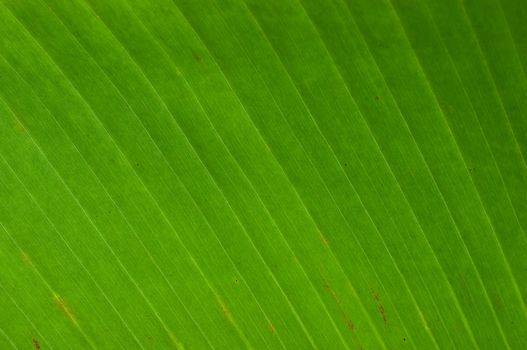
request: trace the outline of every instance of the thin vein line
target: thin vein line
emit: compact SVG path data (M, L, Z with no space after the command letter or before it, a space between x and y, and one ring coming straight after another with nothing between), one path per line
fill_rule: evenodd
M86 164L89 170L95 178L97 183L103 188L108 197L115 206L123 219L124 219L128 227L132 230L152 261L163 277L176 297L197 327L204 336L206 341L212 347L213 347L209 340L206 338L205 334L201 328L193 318L191 314L188 310L175 290L172 284L164 274L148 249L140 238L136 230L132 226L122 211L108 191L94 171L76 145L71 139L62 126L48 108L48 107L44 105L39 96L35 96L53 119L61 131L64 132L65 136ZM5 62L21 80L23 80L29 89L34 90L27 82L14 68L11 64L4 59ZM40 152L47 159L45 152L40 148L34 138L31 137L32 141L38 147ZM20 121L13 111L13 115L20 123ZM52 166L50 161L47 162ZM31 133L28 129L28 133L31 134Z
M482 132L482 135L485 141L486 147L490 152L493 162L495 165L498 172L505 191L506 196L519 227L522 232L524 232L519 222L515 208L510 198L508 189L504 182L501 170L498 165L492 149L489 145L489 143L485 133L479 120L478 115L466 90L463 82L459 74L457 67L454 63L453 59L448 48L444 42L443 38L440 32L438 31L439 38L448 56L452 66L461 85L473 112L478 122L479 128ZM510 266L507 256L503 250L502 246L495 229L494 230L497 245L500 249L501 253L507 269L513 282L515 291L519 294L520 301L523 301L523 311L527 316L527 307L521 293L515 277ZM492 222L490 218L487 213L488 220ZM430 14L430 10L427 5L426 7ZM433 22L435 27L435 22L431 16Z
M408 204L414 218L425 238L424 232L414 212L402 190L398 180L395 176L380 147L375 137L361 111L358 107L340 71L336 68L336 72L348 94L353 104L357 109L371 137L374 142L376 147L387 166L389 171L395 180L399 188L401 193ZM306 17L309 21L319 39L334 67L336 67L336 65L331 54L328 49L318 30L314 24L311 18L301 3L299 1L299 4L302 8ZM431 337L432 341L436 347L439 347L433 334L431 333L427 323L422 314L422 312L418 306L417 308L425 329ZM418 268L412 255L410 254L412 257L412 262L422 282L422 276ZM409 253L409 250L405 240L403 240L404 247ZM398 227L390 216L390 220L393 224L397 229ZM359 161L361 168L364 169L363 162ZM388 212L383 200L383 208ZM430 293L424 282L423 284L430 295ZM324 95L324 91L320 91L322 95ZM431 246L426 238L426 242ZM379 199L383 197L379 195ZM437 262L437 257L434 255ZM374 190L379 194L376 189ZM371 187L375 189L375 186Z
M187 309L181 301L181 299L175 291L173 286L165 275L160 269L158 264L153 258L152 254L148 250L141 239L138 236L137 232L133 229L128 220L107 190L84 157L77 147L71 140L68 134L66 134L64 130L50 110L44 105L38 96L35 96L39 101L47 112L53 119L59 129L64 133L67 140L71 142L72 145L81 158L86 164L90 172L95 177L96 181L104 190L109 198L115 206L115 207L125 221L127 225L134 233L152 261L163 277L175 295L192 319L192 317ZM27 130L32 142L37 148L39 152L43 155L47 162L54 170L57 174L61 177L58 171L54 167L44 151L41 148L32 135L32 131ZM33 89L17 71L2 57L2 59L24 83L31 91ZM123 317L119 313L116 308L114 308L127 329L133 334ZM14 113L11 108L7 106L10 110L12 114L18 122L22 122ZM8 103L0 97L6 105Z
M187 136L180 128L178 123L178 127L182 132L186 140L192 149L193 153L196 155L200 162L207 171L208 176L214 183L217 188L222 194L231 211L235 217L238 223L243 230L246 236L251 244L256 250L259 256L261 257L260 252L256 248L246 229L239 218L239 217L232 207L220 188L210 173L197 152L190 142ZM151 82L147 77L145 73L126 48L118 38L114 34L112 30L106 25L102 19L100 19L101 23L105 26L114 38L118 41L121 46L126 52L127 56L131 59L132 63L137 67L145 79L151 87L156 94L160 101L163 105L164 109L170 114L177 124L175 117L168 107ZM141 123L141 124L148 134L148 130L140 120L140 119L128 102L127 104L130 109ZM262 257L262 260L275 281L277 280L265 261ZM163 152L158 148L156 143L156 147L160 152L168 165L170 163L166 157L165 157ZM126 100L117 87L112 80L112 85L118 90L121 97ZM171 166L169 165L172 172L177 178L177 175ZM295 314L296 312L293 307L290 303L289 304ZM104 70L96 63L94 58L95 63L104 73ZM238 270L236 267L236 271L242 276ZM282 292L288 301L289 301L286 295ZM78 41L75 36L75 40L82 46ZM111 80L109 76L105 73L106 76ZM154 139L150 137L153 142L155 143ZM285 346L280 339L280 341L285 348ZM307 336L308 334L303 326ZM268 321L271 320L267 317ZM63 22L59 18L59 21Z
M192 258L193 263L196 265L204 278L208 281L201 269L184 244L183 244L179 235L162 209L142 180L138 175L135 169L132 167L130 162L124 154L113 138L92 109L91 106L84 98L61 69L43 48L22 23L14 16L15 20L21 24L38 46L61 73L63 77L65 77L69 84L80 99L84 102L91 112L91 113L106 132L110 140L116 147L123 158L129 164L131 169L135 172L138 179L144 187L153 201L155 202L162 215L166 221L168 223L187 252ZM144 297L145 301L152 309L152 310L169 335L171 334L163 320L159 316L146 296L141 290L136 283L138 290ZM247 342L247 340L241 331L238 324L233 320L234 325L237 330L244 341ZM113 251L104 238L98 229L94 226L108 246L113 253ZM215 295L218 297L220 296L215 291ZM246 345L250 348L251 347L248 342ZM124 267L124 270L127 274L127 271ZM90 217L87 218L92 222ZM85 212L82 206L81 209Z
M461 236L459 229L453 218L452 214L445 200L433 175L417 142L406 121L397 101L393 95L392 91L387 82L370 50L369 46L363 38L363 41L370 57L375 65L377 71L383 80L384 84L387 88L391 97L394 102L398 112L401 117L415 144L430 176L434 182L435 187L439 192L441 199L447 210L452 223L455 225L457 234L463 242L465 249L469 255L472 263L474 265L473 261L462 237ZM454 291L452 286L450 287L452 294L455 300L456 306L471 337L471 340L477 345L471 328L461 307L457 296ZM359 32L361 31L356 25L353 16L352 15L351 20ZM442 324L446 327L442 317L441 318ZM390 0L389 1L391 6L393 7ZM452 340L449 333L449 339ZM479 280L481 280L478 273ZM345 5L348 10L350 9Z
M0 336L1 334L14 349L18 349L18 348L9 336L0 326Z
M311 156L308 155L303 145L298 139L291 126L285 117L283 112L266 82L262 79L261 79L267 90L272 98L275 105L279 110L293 136L300 146L321 180L329 194L333 202L336 206L341 216L343 217L347 224L345 224L351 229L349 220L342 212L327 184L316 167L315 167ZM290 82L292 83L298 96L312 120L313 118L311 111L307 106L296 85L293 81L287 69L274 49L268 38L254 15L248 6L244 3L245 6L255 23L261 32L262 35L270 46L280 64L284 69ZM349 183L353 191L357 195L360 202L377 233L381 235L359 196L356 192L341 164L337 158L336 160L339 166ZM368 313L365 314L371 326L374 327L374 331L381 345L385 346L384 342L380 337L375 327L372 323ZM362 251L369 265L373 268L370 260L354 233L353 236L358 245ZM394 261L389 251L387 251L402 279L405 280ZM244 50L248 59L251 63L256 71L260 73L257 67ZM331 150L333 151L327 140L323 134L319 134ZM360 298L359 301L364 311L366 311ZM380 285L384 289L383 283L379 280ZM315 122L314 124L320 132L318 126ZM375 270L373 269L374 274L378 277ZM380 236L383 243L385 246L385 243L381 236ZM398 316L398 312L396 309L396 313Z
M50 292L54 296L58 295L50 284L40 271L37 266L33 265L32 266L35 272L39 278ZM93 349L97 349L96 348L95 344L91 338L82 328L76 321L73 322L78 330ZM21 252L23 252L17 241L13 237L10 233L8 229L0 221L0 226L2 226L3 230L7 233L12 242L16 245L17 249ZM14 171L1 154L0 156L4 162L9 168L14 174ZM16 179L20 181L18 177ZM3 290L7 293L5 289Z
M265 81L261 77L261 73L247 53L241 44L237 39L234 34L231 30L229 30L242 49L245 54L246 58L250 61L252 65L254 70L260 75L261 81L265 86L267 91L271 97L275 106L279 110L281 115L293 137L297 141L306 157L318 176L324 187L327 191L332 201L335 205L338 211L342 217L346 222L346 226L353 232L353 231L347 217L345 217L326 183L317 168L315 167L311 157L307 153L303 145L299 140L285 117L285 115L274 97L274 95ZM376 327L373 323L361 299L356 295L360 305L366 316L369 323L377 337L381 345L381 346L385 347L384 341L381 339ZM369 258L366 254L362 246L358 241L354 232L353 234L354 238L364 255L364 256L375 274L377 276L372 264ZM229 27L225 20L220 10L221 18L228 29ZM380 284L384 290L383 282L379 279L378 279ZM250 118L252 124L257 128L256 123ZM292 186L294 186L290 180L284 169L284 172L289 180ZM351 285L351 282L347 276L346 277ZM267 38L263 32L262 33L267 40ZM247 11L252 15L253 12ZM313 222L317 223L313 219ZM310 114L309 108L308 113ZM289 75L286 70L287 75ZM301 100L303 98L300 96ZM342 268L343 272L345 270Z
M482 58L485 58L482 60L487 72L489 77L491 78L493 90L499 102L502 112L504 112L505 119L508 129L513 137L516 150L520 155L521 160L524 166L523 169L527 168L526 158L522 151L515 134L511 123L509 114L506 109L501 96L500 91L497 87L494 76L491 69L490 69L486 59L485 60L486 55L480 44L479 36L477 34L471 19L465 6L465 0L458 1L463 11L464 16L468 23L475 42L477 45ZM507 30L510 35L510 29L509 29L507 20L505 19ZM499 0L497 2L500 9L501 9L501 4ZM522 66L520 66L522 73L525 77Z
M128 50L101 18L99 18L101 22L115 40L119 43L126 53L126 54L137 68L156 94L165 109L171 116L184 137L186 141L191 148L193 153L206 170L207 175L213 182L216 187L221 193L238 223L242 228L249 241L254 248L261 259L287 301L290 307L297 318L299 317L296 311L292 305L289 299L280 286L269 266L265 261L256 247L254 242L248 234L247 230L241 222L237 213L235 212L223 191L212 176L209 170L188 138L186 134L181 128L174 115L168 107L166 103L152 83L140 65L133 57ZM311 338L304 325L302 321L298 319L307 337ZM206 113L200 103L199 102L200 109L205 113ZM311 339L310 340L311 344L315 347ZM197 97L193 94L193 95L197 101ZM168 159L165 158L168 164Z
M303 205L304 209L313 222L318 227L316 223L298 193L296 189L293 185L289 179L280 163L276 159L271 151L269 146L252 120L244 105L241 101L238 95L232 87L230 83L225 74L221 68L217 63L212 55L210 55L216 65L221 73L230 89L238 101L244 112L248 118L252 123L259 135L261 140L265 143L266 147L275 160L290 183L292 187L298 198ZM174 4L178 11L183 17L192 29L200 42L206 49L210 54L209 50L203 42L199 35L192 25L176 4ZM335 328L345 344L347 344L344 340L341 333L336 326L334 322L332 322ZM331 253L337 263L340 267L341 271L344 272L340 264L333 253L332 251ZM325 303L324 306L327 310ZM349 283L351 283L347 277Z
M307 12L300 1L299 4L302 8L305 14L317 34L334 66L336 67L331 54L328 50L326 45L323 39L322 39L318 30L307 13ZM381 154L383 159L384 159L393 176L393 173L389 164L386 160L372 132L367 122L365 124L367 127L370 134ZM337 66L336 70L342 81L344 86L346 89L350 98L353 102L356 105L350 92L344 80L340 71ZM411 210L414 217L416 221L421 228L421 233L422 231L424 237L427 238L419 222L415 216L415 213ZM437 348L438 345L433 334L429 333L431 337ZM401 188L401 187L396 177L394 177L398 184L398 187ZM365 121L364 117L358 108L359 113L360 113L363 120ZM401 192L405 198L407 200L404 194L401 189ZM437 257L434 255L437 262ZM428 239L426 240L429 245ZM415 265L415 260L413 260L413 261ZM442 266L439 264L440 268ZM423 320L425 324L427 323Z
M506 338L500 322L495 311L494 307L491 302L487 290L486 286L483 281L474 261L467 246L467 251L476 270L476 274L483 285L483 290L490 307L491 312L495 321L496 321L499 331L505 342L506 346L510 347ZM441 107L437 104L445 120L450 133L456 145L456 149L457 149L462 159L465 164L466 171L468 172L468 167L460 150L459 146L455 137L451 129L445 114ZM408 36L400 18L397 12L394 8L390 0L390 5L394 13L400 24L400 26L408 43L409 41ZM412 45L411 43L409 47L414 51L414 55L419 65L420 69L426 77L422 64ZM487 218L490 222L488 215L482 202L476 187L475 188L476 194L477 194ZM434 90L431 87L427 79L425 81L433 95L435 100L437 101L437 97ZM432 22L437 34L437 29L436 25L434 21ZM440 40L444 44L441 36L439 36ZM492 231L494 229L491 224ZM469 179L473 182L472 178Z
M342 165L339 163L341 162L337 160L339 164L343 171ZM398 272L400 273L404 281L404 277L400 271ZM253 16L254 18L254 13L253 15L250 9L249 10ZM469 332L471 332L470 327L469 328ZM279 59L282 64L283 65L282 61ZM304 102L302 97L300 97L302 100ZM322 135L322 136L324 139L326 138ZM345 172L346 176L347 178L347 174ZM271 43L268 40L269 44ZM255 17L255 21L257 21L256 19ZM296 83L295 86L296 88ZM349 177L348 180L349 182ZM368 215L369 217L369 212ZM371 216L370 219L371 221ZM393 256L392 259L393 261ZM455 293L454 296L455 298ZM462 316L463 318L463 313ZM266 38L267 40L267 37ZM287 72L287 69L286 70ZM289 74L288 75L289 77ZM307 109L307 106L306 107ZM327 143L327 140L326 141ZM329 144L328 145L329 147ZM351 182L350 183L351 185ZM352 186L353 188L353 185ZM362 204L362 201L361 202ZM363 206L364 208L364 205ZM347 218L346 219L347 221ZM377 230L377 227L376 228ZM382 236L381 237L382 239ZM391 254L390 255L391 257ZM394 262L395 264L395 261ZM457 301L457 298L456 299ZM435 306L435 303L434 304Z
M245 108L239 99L239 98L230 85L229 81L228 81L223 73L220 68L220 71L224 77L229 87L234 94L237 99L240 103L240 105L244 110L244 111L248 116L248 112L245 109ZM187 22L196 34L199 40L203 45L203 42L192 26L190 24L186 18L183 14L179 9L176 4L174 4L178 11ZM342 337L341 333L338 330L338 329L334 323L332 318L330 316L330 319L335 327L338 333ZM163 45L160 45L163 50L167 54L167 58L168 56L172 62L173 61L170 55L168 55L168 54L164 48ZM218 135L219 138L222 139L218 132L217 131L214 127L212 123L211 124L211 125L214 129ZM325 305L322 301L322 299L320 299L323 306L325 306L324 307L328 313L329 316L329 313ZM195 96L196 100L200 101L199 100L195 94L193 89L191 89L191 90ZM184 79L189 87L190 87L190 84ZM136 17L140 22L142 22L137 16ZM145 26L145 31L146 29L149 33L150 31L146 28ZM216 64L216 65L218 68L220 67ZM206 47L204 44L203 46L206 48ZM318 289L317 291L317 296L318 294ZM267 147L269 150L268 144ZM344 344L346 344L345 341ZM238 165L237 161L236 162ZM303 271L303 266L302 269ZM208 52L208 49L207 50ZM200 104L201 106L201 103ZM208 119L208 116L207 117ZM210 119L209 120L210 122ZM258 196L259 198L259 195ZM304 272L305 274L305 271ZM306 275L307 277L307 274ZM316 291L316 288L315 289ZM320 298L320 295L319 297Z
M437 105L442 114L449 132L455 143L460 156L464 163L466 172L468 172L468 167L461 151L459 145L455 136L448 122L446 115L441 106L437 103ZM485 284L483 289L486 296L487 300L490 304L492 313L497 324L501 334L507 346L508 344L505 336L501 327L501 323L497 317L494 308L490 302L490 299ZM495 232L495 230L489 217L485 207L473 179L469 178L472 183L476 194L484 212L488 222L491 227L491 230ZM434 96L434 100L437 102L437 96L435 92L431 87L429 82L426 78L425 82ZM426 73L424 70L421 62L418 55L416 53L415 56L421 70L426 77ZM402 26L403 32L409 42L404 26ZM483 284L479 271L476 267L476 270L478 276ZM437 33L437 28L434 22L432 22L436 31ZM440 39L444 46L443 39L439 36ZM415 54L415 50L410 44L410 49L411 47ZM399 17L396 12L397 17L400 21ZM452 60L451 62L452 66L453 64ZM470 256L470 251L468 251L468 252ZM474 260L471 258L472 262Z
M450 287L452 291L456 301L458 300L457 296L453 290L452 286L451 285L449 281L449 283ZM468 252L468 248L467 247L467 251L474 266L474 267L476 266L474 263L469 250ZM447 209L449 213L449 216L452 217L452 215L447 205ZM478 271L476 268L477 275L478 273L478 278L482 281ZM462 318L465 319L464 314L460 309ZM407 37L406 34L404 27L402 28L405 35L405 37ZM400 20L396 12L394 11L399 21L400 23ZM440 192L442 200L444 201L444 198L442 194ZM454 223L459 233L459 228L457 228L457 225L454 221ZM485 289L485 294L487 295L487 299L489 297L488 296ZM393 7L390 0L390 5L393 9ZM463 238L461 236L461 240L464 242ZM436 184L437 187L437 181L436 183L434 178L434 181ZM429 171L429 168L427 164L427 168ZM491 305L491 310L494 311L492 308L492 306ZM472 333L470 330L470 326L468 330ZM443 270L444 273L444 271L441 265L441 269ZM421 65L419 61L419 59L418 61L421 67ZM487 300L489 300L490 303L490 299ZM414 140L415 142L415 137ZM427 83L428 85L428 82ZM447 125L448 127L448 124ZM413 138L413 135L412 136ZM422 153L421 154L422 156ZM433 179L433 176L432 177ZM446 202L445 203L446 205ZM483 286L484 288L484 285Z
M154 140L140 119L121 92L115 85L106 73L93 58L90 53L86 51L82 45L78 41L74 34L73 37L80 46L83 51L88 55L90 59L107 78L122 99L126 104L128 108L135 116L147 134L150 139L162 156L165 162L168 166L175 177L181 182L179 178L166 158L164 154L158 147ZM257 304L268 321L270 321L265 312L257 300L251 289L246 282L242 274L240 273L219 239L217 234L210 224L207 218L203 213L195 201L193 196L189 192L184 183L185 192L192 198L192 200L206 221L209 228L214 232L218 242L234 267L248 288L252 296L254 297ZM64 73L64 75L71 83L72 87L74 87L78 94L85 102L94 113L93 114L106 131L109 137L115 142L113 142L120 150L120 147L99 118L98 118L88 102L84 98L76 88L69 78ZM131 164L122 151L121 152L129 164ZM62 69L55 63L58 69L62 72ZM139 176L135 170L134 171L139 178ZM60 19L58 20L64 25Z
M522 85L527 89L526 83L527 77L524 66L522 62L520 52L519 54L518 44L512 32L512 29L509 23L509 19L504 8L503 9L503 4L501 0L497 0L498 5L502 16L503 16L506 28L507 28L507 33L511 40L512 46L515 52L516 60L521 71L522 76L524 77ZM525 161L527 161L526 155L522 153ZM513 127L513 133L515 130Z
M46 213L38 203L29 190L18 176L11 166L6 160L2 154L0 154L0 157L17 179L38 207L45 217L48 222L59 235L61 239L65 244L74 256L79 263L88 274L92 280L94 282L105 298L112 307L125 326L125 327L131 334L141 348L144 349L142 345L131 330L121 315L107 296L105 292L101 289L99 285L85 266L72 249L67 242L64 237L56 227ZM69 189L60 176L41 149L39 145L33 140L32 136L28 132L28 135L32 140L34 144L55 173L56 173L63 184ZM0 99L9 110L16 119L19 120L4 99L0 95Z
M97 63L95 59L85 48L78 40L77 38L62 21L53 9L50 6L50 10L52 11L54 15L57 19L70 33L75 41L76 41L81 48L89 57L92 61L108 79L108 80L112 85L126 104L129 110L133 113L136 118L140 123L143 128L148 135L152 142L163 157L166 163L169 167L175 178L176 177L180 182L179 178L173 169L168 160L165 156L163 152L161 151L157 145L157 144L151 135L148 131L135 111L131 106L127 100L122 94L119 88L115 85L113 81L108 75L105 70L103 70L101 66ZM144 74L142 70L140 70L142 74L156 93L163 105L172 116L173 116L171 112L169 111L164 102L159 95L151 83L148 79ZM124 47L120 41L116 38L110 30L111 33L114 38L118 41L136 66L140 69L140 68L135 61L131 56L129 56L128 51ZM245 280L241 274L236 267L235 267L236 271L240 276L241 279L245 281ZM227 256L228 255L226 251L221 244L221 243L218 238L218 241L222 247ZM206 218L201 209L200 212L202 216ZM260 308L264 314L265 315L264 311L258 302L257 302L260 307ZM235 266L232 260L229 256L229 259L233 265L234 266ZM185 187L186 191L190 196L190 193L186 187ZM215 232L212 228L212 227L209 222L209 227L211 228L213 232ZM251 290L251 294L256 298L253 292ZM189 316L194 320L190 314L189 312ZM198 327L199 329L199 325L194 321ZM197 206L198 206L196 202L193 200L196 205ZM213 346L209 341L209 345ZM266 315L266 317L269 322L269 319ZM202 161L201 160L198 155L199 160ZM203 335L205 336L205 335L202 330ZM102 20L101 18L101 22L103 22ZM236 218L238 218L237 215ZM282 342L281 339L280 342ZM182 185L185 186L184 184ZM217 238L217 233L216 236ZM247 283L246 284L248 287Z
M434 182L435 188L439 189L436 181L432 174L423 154L413 134L410 130L398 103L393 95L392 91L386 81L386 80L370 50L369 46L365 41L362 32L358 28L355 21L346 4L350 18L353 23L362 37L362 42L366 45L364 45L367 50L368 54L375 66L376 71L378 72L397 109L399 115L404 123L405 128L409 133L418 151L420 156L423 161L430 176ZM476 345L471 329L466 320L464 313L461 308L457 296L447 278L451 293L455 301L455 305L472 339L471 339ZM434 299L432 299L433 306L440 316L441 323L446 330L448 329L441 314L438 309ZM441 192L439 191L441 199L448 211L450 219L453 218ZM448 337L452 345L454 346L454 342L448 331L447 333ZM459 230L454 222L456 230L459 236ZM441 270L444 270L438 259ZM422 233L426 236L424 229ZM428 291L430 296L429 288L426 288ZM365 122L367 123L366 117Z
M244 176L248 179L246 175L244 173ZM218 135L219 137L219 134L216 130L216 132ZM259 195L257 193L256 191L256 193L259 198ZM147 31L149 30L145 28ZM213 124L212 127L214 127ZM170 57L169 55L168 57ZM163 50L164 50L164 49L163 48ZM189 84L189 86L190 86L190 85ZM193 90L192 89L192 91L193 91ZM195 94L194 93L194 95L195 95ZM196 98L197 100L197 97ZM220 138L221 140L221 137ZM230 152L229 151L229 153L230 153ZM243 170L242 169L242 171L243 171ZM274 220L273 219L273 221L274 221Z
M507 128L514 140L515 148L518 152L523 163L522 172L524 175L526 174L527 164L524 156L514 133L507 110L504 105L492 73L485 59L485 53L481 47L480 43L472 22L462 1L460 3L465 18L468 24L475 43L477 44L479 53L483 59L485 70L492 82L492 89L499 102L500 107L507 125ZM527 242L527 235L517 215L517 209L511 199L508 186L505 186L508 199L510 202L514 212L514 214L524 237L524 241ZM502 172L498 165L497 166L501 176ZM464 83L461 80L461 82L464 87ZM449 52L448 47L446 52ZM524 307L526 307L524 300ZM525 176L523 176L524 180Z
M35 331L39 337L41 339L45 342L50 349L54 349L51 343L47 340L36 326L31 319L22 308L5 288L2 284L0 284L0 288L7 296L16 308L23 316L29 324ZM7 234L11 240L13 240L11 236L7 230L6 229L2 222L0 222L0 226Z

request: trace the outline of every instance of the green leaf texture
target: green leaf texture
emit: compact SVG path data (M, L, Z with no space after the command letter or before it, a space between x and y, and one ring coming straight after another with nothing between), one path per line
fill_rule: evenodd
M527 2L518 0L0 0L0 349L371 349L527 349Z

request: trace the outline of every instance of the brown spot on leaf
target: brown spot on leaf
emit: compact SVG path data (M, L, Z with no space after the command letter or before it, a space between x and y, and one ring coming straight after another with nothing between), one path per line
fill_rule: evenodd
M19 119L15 119L14 124L14 128L17 132L22 133L27 133L27 129L26 128L23 124Z
M62 313L73 323L77 326L79 325L75 316L63 298L59 295L55 293L54 292L53 299L55 304Z
M232 316L230 311L227 306L224 302L220 297L217 297L217 301L221 311L226 318L231 321L232 321Z
M276 329L273 323L270 320L269 324L269 328L272 335L273 333L273 336L276 332Z
M384 306L383 305L378 294L373 288L371 288L371 292L374 299L377 305L377 307L385 324L387 325L388 321Z
M386 325L387 323L387 319L385 310L383 305L379 305L378 309L381 314L383 320Z
M42 349L41 348L41 347L38 340L35 338L33 338L32 341L33 344L35 349L38 350Z
M196 62L201 63L202 61L202 57L194 50L192 50L192 55L194 59Z
M330 294L337 304L337 305L345 323L347 328L352 332L354 332L355 328L354 324L353 323L350 318L349 318L347 313L336 293L327 280L324 283L324 287Z
M328 248L329 244L325 236L324 236L321 232L319 236L322 243L326 248L327 246Z
M495 300L495 304L497 309L503 309L503 301L500 295L498 295L500 294L496 295Z
M23 251L21 251L21 259L23 263L27 266L32 266L32 263L31 259L27 253Z

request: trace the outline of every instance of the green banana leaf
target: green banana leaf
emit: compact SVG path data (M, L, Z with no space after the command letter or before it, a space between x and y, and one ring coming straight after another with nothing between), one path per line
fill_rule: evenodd
M0 5L0 349L388 349L527 349L527 2L523 0L1 0Z

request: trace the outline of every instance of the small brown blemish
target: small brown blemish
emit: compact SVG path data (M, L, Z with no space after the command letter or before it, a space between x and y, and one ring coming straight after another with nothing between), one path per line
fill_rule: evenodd
M322 243L326 248L327 246L328 248L329 244L325 236L324 236L321 232L319 236Z
M41 348L41 347L38 340L35 338L33 338L32 341L33 344L35 349L38 350L42 349Z
M201 63L203 59L202 58L195 50L192 50L192 55L194 59L196 62Z
M63 298L59 295L55 293L54 292L53 299L55 304L62 313L73 323L77 326L78 326L77 320L75 316Z
M298 259L297 255L293 255L292 262L297 265L300 265L300 263Z
M384 323L387 324L387 319L386 314L384 308L384 306L383 305L379 305L378 309L382 316Z
M269 324L269 328L272 335L273 333L273 336L276 332L276 329L273 323L270 320Z
M21 251L21 259L23 263L27 266L32 266L32 262L31 259L27 253L23 251Z
M230 311L227 306L220 297L217 297L217 301L223 314L228 320L232 320L231 312Z
M377 307L385 324L386 326L388 322L388 321L384 306L383 305L378 294L373 288L371 288L371 292L374 299L377 305Z
M184 349L184 347L183 345L176 336L175 334L171 333L170 332L170 337L172 341L175 346L176 349L180 350Z
M343 318L347 328L352 332L354 332L355 328L354 324L348 316L347 312L346 311L336 293L327 280L324 283L324 287L330 294L337 304L338 307Z
M20 120L16 119L15 118L14 124L14 128L17 132L22 133L26 133L27 131L26 127L23 124Z
M496 308L499 309L503 309L503 301L500 295L498 295L500 294L496 295L495 300Z

